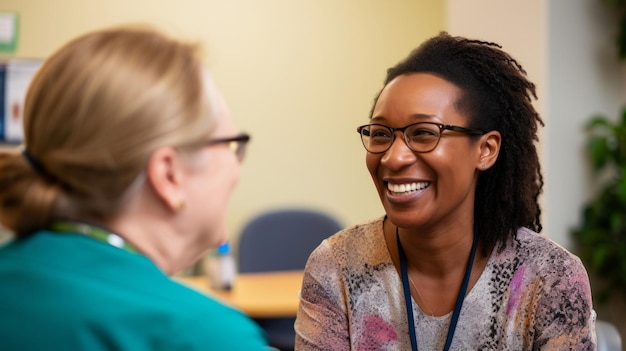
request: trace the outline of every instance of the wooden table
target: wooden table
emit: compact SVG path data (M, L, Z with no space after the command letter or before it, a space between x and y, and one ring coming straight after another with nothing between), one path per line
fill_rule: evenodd
M277 317L295 317L299 303L299 296L304 271L284 271L282 272L256 273L246 273L238 274L230 291L217 291L210 288L208 278L204 276L188 277L176 277L175 279L200 291L215 297L223 302L241 310L249 316L254 318Z

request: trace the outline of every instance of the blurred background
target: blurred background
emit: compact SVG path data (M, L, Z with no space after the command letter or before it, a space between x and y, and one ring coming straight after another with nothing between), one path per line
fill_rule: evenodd
M231 202L228 222L232 241L236 242L243 225L256 214L273 208L306 207L329 212L347 226L382 215L383 211L364 163L365 153L354 128L366 122L373 99L380 88L387 68L403 58L424 39L446 29L451 33L499 43L522 64L538 88L539 101L535 104L546 123L539 143L546 185L542 198L544 233L568 249L574 248L570 230L580 223L581 207L593 196L596 186L585 153L583 125L595 113L618 116L626 101L626 64L618 62L615 44L617 22L612 9L599 0L271 0L107 0L0 0L0 12L16 13L19 19L19 38L15 51L7 57L44 59L68 40L89 30L122 23L151 23L178 37L201 42L206 50L206 63L224 94L239 128L252 134L253 138L242 171L241 181ZM602 317L624 324L624 301L600 311Z

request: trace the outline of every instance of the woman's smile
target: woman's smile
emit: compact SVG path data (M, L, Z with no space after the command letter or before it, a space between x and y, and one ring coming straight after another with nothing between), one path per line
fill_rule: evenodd
M431 183L427 181L421 181L417 182L407 182L401 183L389 182L385 182L387 187L387 196L390 202L397 203L402 202L406 202L411 201L419 197L424 193Z

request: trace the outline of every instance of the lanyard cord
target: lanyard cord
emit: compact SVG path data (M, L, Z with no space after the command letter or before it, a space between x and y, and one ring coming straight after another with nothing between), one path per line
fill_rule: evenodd
M125 250L132 253L137 253L139 252L134 246L127 242L121 237L103 228L81 222L69 221L56 221L51 224L50 229L59 232L74 232L86 235L96 240L107 243L111 245Z
M415 329L415 325L411 300L410 286L408 280L407 263L407 259L401 244L398 227L396 227L396 237L399 254L401 275L404 293L405 303L407 311L407 315L409 331L409 335L411 340L411 346L413 351L418 351L417 340ZM468 263L464 277L457 297L446 340L444 351L448 351L451 345L464 300L468 287L477 247L476 235L474 231L472 246Z

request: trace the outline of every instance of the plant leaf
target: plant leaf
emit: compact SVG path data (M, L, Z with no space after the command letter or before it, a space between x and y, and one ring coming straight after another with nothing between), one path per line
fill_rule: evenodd
M612 129L614 125L615 124L606 117L607 116L599 115L600 114L592 116L592 117L585 125L584 129L587 131L594 131L601 127L605 128L608 130Z
M589 140L588 147L590 154L592 163L595 170L600 170L606 165L610 152L608 141L608 138L604 136L594 136Z
M620 21L619 30L618 32L616 42L617 40L618 55L619 59L623 60L626 59L626 17L622 17Z
M591 266L597 271L602 271L605 262L608 255L608 251L606 247L604 246L599 246L594 249L593 254L591 258Z
M620 203L620 207L626 207L626 178L622 177L618 177L616 180L616 190ZM622 218L623 216L624 218L624 214L620 214ZM625 172L622 168L621 172Z

